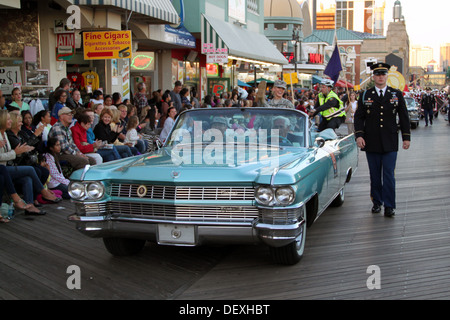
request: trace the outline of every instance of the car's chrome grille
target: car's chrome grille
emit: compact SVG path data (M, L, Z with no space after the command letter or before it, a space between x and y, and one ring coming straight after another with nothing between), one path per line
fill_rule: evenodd
M114 201L108 203L107 208L108 213L112 214L127 215L140 215L152 219L174 221L187 221L210 222L251 222L258 217L258 208L250 206L194 206L168 205L141 203L125 202L118 202Z
M142 186L138 184L125 184L113 183L110 187L110 196L116 197L137 198L150 199L173 200L216 200L227 201L254 200L254 187L204 187L180 186L142 185L146 187L139 190L140 196L138 194L138 189Z

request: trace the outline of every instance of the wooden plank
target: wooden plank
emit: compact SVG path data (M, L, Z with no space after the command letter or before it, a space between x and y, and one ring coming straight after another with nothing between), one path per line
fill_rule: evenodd
M396 174L397 182L397 212L395 218L387 219L381 214L370 214L369 177L364 151L359 153L359 168L346 189L345 204L341 207L328 209L308 230L305 256L299 264L287 267L273 264L265 246L234 246L189 248L160 246L148 244L138 256L118 258L111 256L105 249L101 240L88 238L75 230L74 224L67 221L66 216L75 210L73 204L67 201L54 205L45 205L48 215L41 217L29 217L19 214L8 224L0 224L0 240L2 244L0 255L0 299L128 299L185 300L252 299L256 300L337 299L450 299L450 278L447 273L450 263L450 199L447 194L450 187L450 149L446 147L450 128L439 118L432 127L420 127L413 131L411 150L399 152ZM81 268L81 290L69 290L65 284L69 276L66 271L71 264ZM368 290L366 283L369 276L366 269L371 265L378 265L381 271L381 290Z

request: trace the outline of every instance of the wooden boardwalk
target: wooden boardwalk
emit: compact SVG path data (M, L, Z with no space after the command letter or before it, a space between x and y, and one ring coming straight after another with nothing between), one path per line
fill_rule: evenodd
M397 182L397 207L395 219L385 218L382 214L372 215L370 209L368 171L364 152L359 153L359 169L346 188L345 202L342 207L328 209L308 231L305 256L299 264L289 267L272 264L266 247L252 246L201 247L196 248L164 247L149 244L138 256L122 258L112 257L104 248L101 240L88 238L79 233L65 217L74 209L69 200L56 205L45 205L48 215L30 218L19 213L10 223L0 225L0 299L104 299L203 300L236 299L240 300L355 299L450 299L450 129L441 116L432 127L424 127L422 122L418 129L412 131L411 150L399 152L396 174ZM81 289L68 289L66 282L71 274L67 273L67 267L77 265L81 272ZM371 274L366 271L372 264L379 267L381 289L368 290L367 281Z

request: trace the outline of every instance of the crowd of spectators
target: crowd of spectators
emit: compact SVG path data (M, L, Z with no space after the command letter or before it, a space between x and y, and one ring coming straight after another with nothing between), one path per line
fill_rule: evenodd
M50 94L48 108L32 114L29 104L23 102L21 90L16 87L11 93L11 101L7 106L0 90L0 170L2 174L0 189L0 202L5 191L9 194L16 208L25 209L27 214L45 214L45 211L39 209L39 199L46 203L58 202L60 198L69 198L67 187L71 172L89 165L94 165L138 155L154 150L167 138L178 114L187 109L195 108L238 107L254 107L267 106L275 97L271 89L264 86L247 89L237 88L219 95L207 95L200 101L196 90L190 90L177 81L172 89L160 90L149 93L144 83L138 83L136 92L131 100L123 100L120 93L105 94L97 90L82 101L79 89L70 90L72 81L65 78L60 81L60 85ZM285 90L283 98L291 101L294 108L308 114L313 110L317 100L318 87L310 89ZM359 94L342 88L334 88L346 107L349 133L352 129L351 120ZM25 199L18 198L15 188L19 190ZM12 187L8 181L14 181ZM0 222L7 222L2 218Z

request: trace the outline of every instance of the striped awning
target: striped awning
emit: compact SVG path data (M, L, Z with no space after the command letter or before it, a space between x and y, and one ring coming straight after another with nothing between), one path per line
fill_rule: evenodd
M284 65L289 63L286 59L277 49L274 45L265 35L248 30L232 24L206 15L202 15L201 26L201 50L203 54L214 53L226 53L230 56L267 63Z
M131 11L159 20L164 23L171 24L175 24L179 23L179 17L177 12L173 6L170 0L70 0L75 5L96 6L115 7Z

